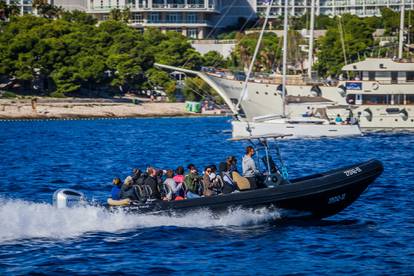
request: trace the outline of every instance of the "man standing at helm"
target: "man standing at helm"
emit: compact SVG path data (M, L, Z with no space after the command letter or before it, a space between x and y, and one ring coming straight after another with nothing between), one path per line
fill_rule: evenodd
M242 166L243 176L247 178L248 179L250 183L251 189L257 189L258 187L257 183L256 176L259 172L256 168L255 162L253 158L252 157L254 156L255 152L254 148L252 146L248 146L247 148L246 146L246 153L242 160Z

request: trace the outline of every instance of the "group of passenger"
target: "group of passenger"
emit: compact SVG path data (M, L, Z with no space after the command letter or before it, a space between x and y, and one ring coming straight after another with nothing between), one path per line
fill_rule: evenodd
M180 166L175 169L158 170L153 167L148 167L144 173L139 169L134 169L131 176L126 177L123 184L119 178L113 178L113 187L111 193L111 199L116 200L128 199L132 200L153 199L166 200L170 201L212 196L231 193L239 190L237 184L233 178L233 173L238 172L237 167L237 159L233 156L229 156L225 162L220 163L218 171L216 165L209 165L204 168L204 174L200 175L198 170L194 164L188 164L186 175L184 167ZM250 182L250 189L255 189L264 187L261 183L261 176L252 157L255 153L254 148L250 146L246 148L246 154L243 158L242 166L243 170L243 176Z

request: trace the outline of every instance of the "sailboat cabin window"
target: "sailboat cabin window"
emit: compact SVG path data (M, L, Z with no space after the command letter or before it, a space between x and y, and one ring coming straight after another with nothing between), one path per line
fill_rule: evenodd
M414 71L407 71L406 74L406 81L409 82L414 82Z
M387 104L390 102L389 99L389 95L386 95L379 94L375 95L363 95L363 104L372 105L383 104Z
M376 72L374 71L369 71L368 73L368 77L369 81L375 81L376 76Z
M407 94L406 97L406 104L409 105L414 105L414 94Z

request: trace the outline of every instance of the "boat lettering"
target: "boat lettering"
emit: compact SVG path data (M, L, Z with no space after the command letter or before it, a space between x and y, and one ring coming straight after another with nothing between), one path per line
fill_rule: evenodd
M336 196L334 196L329 198L328 200L328 204L333 204L344 200L346 196L346 194L344 193Z
M363 171L362 170L362 169L358 167L356 167L345 171L344 172L347 177L350 176L355 175L353 174L357 174Z

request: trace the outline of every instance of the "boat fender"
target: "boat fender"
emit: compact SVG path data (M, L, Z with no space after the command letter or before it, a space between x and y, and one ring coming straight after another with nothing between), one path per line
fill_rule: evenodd
M347 93L347 90L345 86L344 85L340 85L339 87L338 85L338 90L337 90L339 94L343 97L345 97Z
M400 117L405 121L409 120L408 119L408 111L407 113L406 109L402 109L399 113Z
M86 203L86 199L83 193L80 192L72 189L59 189L53 193L53 206L60 209L63 208L70 208L72 207L81 205Z
M108 198L107 201L108 205L113 206L125 206L130 204L131 203L130 199L113 200L112 198Z
M375 90L379 89L379 83L378 82L374 82L373 84L372 82L372 89Z
M277 87L277 89L276 89L279 94L282 95L283 93L283 84L279 84ZM285 87L285 95L288 95L287 89Z
M372 111L368 108L367 108L362 112L362 116L366 117L367 120L371 122L373 118L373 116Z
M311 94L316 97L320 97L322 96L322 92L319 86L317 85L313 85L310 91L311 91Z

